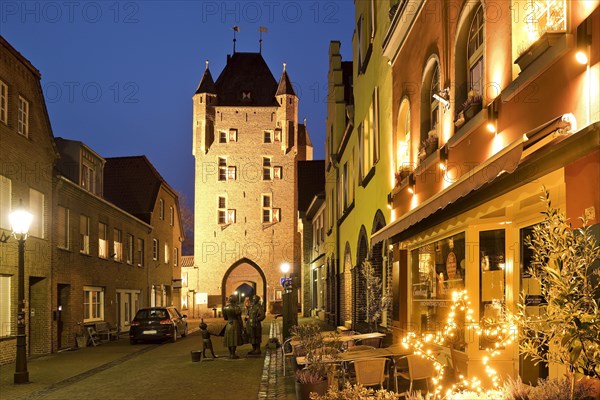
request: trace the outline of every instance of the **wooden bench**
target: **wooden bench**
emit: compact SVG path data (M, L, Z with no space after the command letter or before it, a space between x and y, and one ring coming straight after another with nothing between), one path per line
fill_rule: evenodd
M118 328L112 326L107 322L98 322L94 324L97 336L102 340L107 339L105 340L109 341L113 339L117 341L119 333Z

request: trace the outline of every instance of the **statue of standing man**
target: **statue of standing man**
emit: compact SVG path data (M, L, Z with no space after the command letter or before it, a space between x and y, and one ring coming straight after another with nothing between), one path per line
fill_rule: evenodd
M249 339L250 344L251 342L253 349L247 354L256 355L260 355L261 353L260 347L262 338L262 322L265 318L265 313L262 305L259 296L255 295L252 298L252 304L250 308L249 313L247 328Z
M238 299L236 295L231 295L229 298L229 304L223 308L223 314L224 318L227 322L224 335L224 344L229 350L229 359L237 359L240 357L236 355L236 347L243 344L242 335L242 310L238 303Z

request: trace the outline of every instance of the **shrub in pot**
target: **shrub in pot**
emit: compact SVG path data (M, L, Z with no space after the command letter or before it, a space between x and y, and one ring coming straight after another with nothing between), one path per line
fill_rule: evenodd
M327 391L328 385L328 378L333 367L333 363L330 361L335 361L341 350L341 344L337 335L334 331L327 340L321 334L318 324L309 323L295 326L291 328L291 333L298 343L297 347L301 347L305 352L306 362L306 366L302 369L297 370L295 374L296 394L297 399L301 400L304 399L308 400L311 392L323 394Z

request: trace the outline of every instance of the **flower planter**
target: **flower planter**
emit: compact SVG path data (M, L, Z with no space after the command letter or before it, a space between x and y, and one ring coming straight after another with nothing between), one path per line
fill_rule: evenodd
M202 355L202 351L191 351L191 361L193 362L197 362L201 361Z
M427 156L433 153L434 152L438 149L438 138L430 138L432 137L428 138L425 150Z
M473 103L464 109L463 112L465 122L469 120L479 113L480 112L482 108L482 104L480 103Z
M296 400L310 400L310 393L314 392L320 395L326 394L328 389L328 380L326 379L316 383L301 383L297 381L295 382Z
M87 338L84 336L76 336L76 340L77 348L82 348L86 347L87 343Z
M532 44L515 60L515 64L519 65L521 72L529 65L544 53L547 49L551 47L558 42L561 36L564 36L564 32L545 32L541 37Z

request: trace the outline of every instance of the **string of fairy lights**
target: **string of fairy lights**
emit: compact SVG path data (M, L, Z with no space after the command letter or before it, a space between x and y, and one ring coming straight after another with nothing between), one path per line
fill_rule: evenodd
M472 392L483 398L498 398L498 390L501 384L499 375L491 365L492 359L500 355L503 350L514 341L517 331L515 327L505 315L498 321L489 319L482 319L478 324L473 318L474 313L466 290L452 292L452 301L446 322L441 330L435 333L418 334L414 332L408 332L401 342L406 349L412 349L414 355L420 356L433 362L437 373L432 380L435 387L432 399L460 399L462 394L466 392ZM444 387L442 383L444 379L444 364L437 359L436 352L431 349L431 345L444 346L452 346L462 340L457 320L460 315L464 315L464 326L473 329L477 337L486 339L484 340L491 345L485 347L486 355L482 359L484 370L491 383L491 388L485 389L479 376L466 377L460 374L456 383L449 387Z

